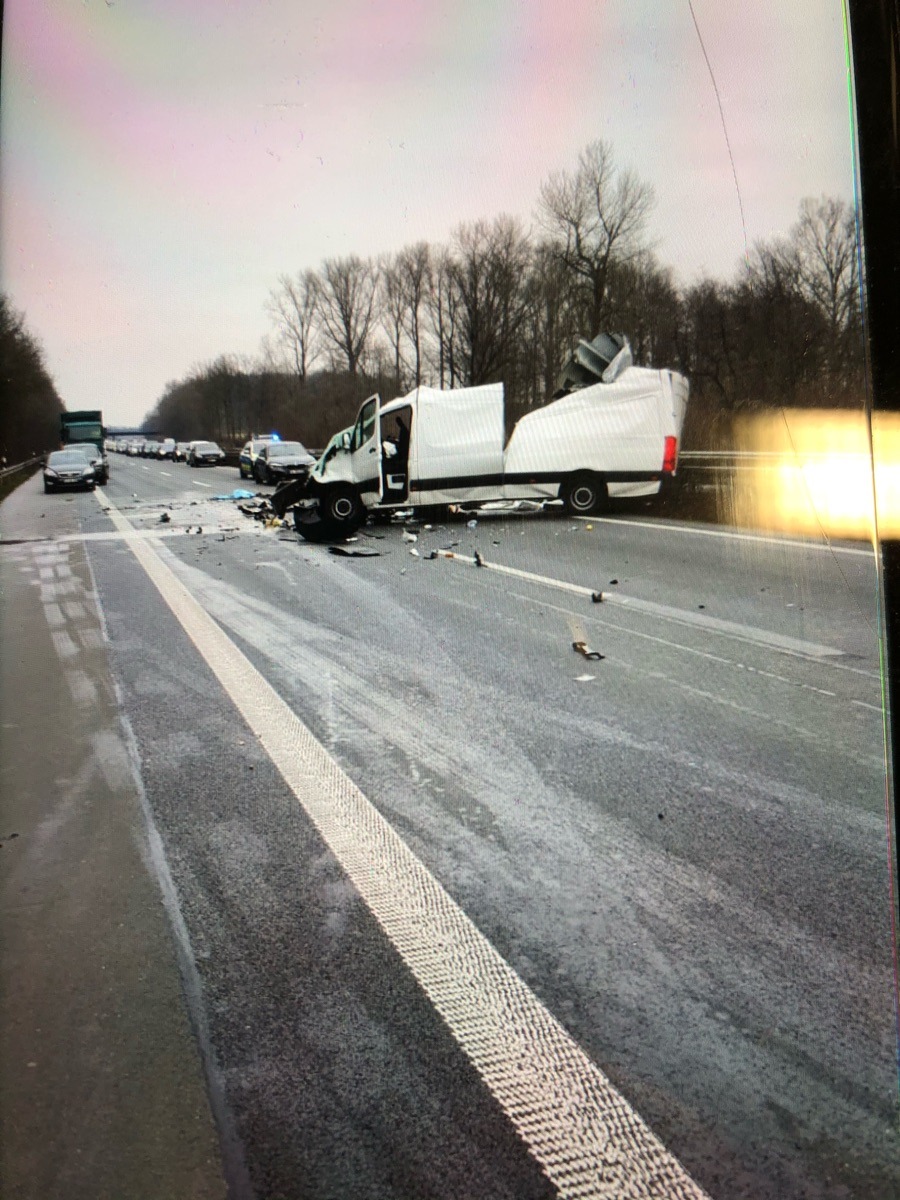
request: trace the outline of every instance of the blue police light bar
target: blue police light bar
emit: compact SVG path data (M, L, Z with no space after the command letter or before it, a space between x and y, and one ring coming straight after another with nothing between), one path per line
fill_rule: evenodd
M272 441L273 441L277 442L281 440L279 435L278 434L273 432L270 436Z

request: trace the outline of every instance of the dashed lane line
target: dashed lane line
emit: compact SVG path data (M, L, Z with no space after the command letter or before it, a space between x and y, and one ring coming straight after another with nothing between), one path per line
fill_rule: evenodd
M761 645L787 653L818 660L843 657L843 652L834 648L747 625L615 593L602 592L603 602L680 624L693 626L734 639ZM438 550L437 557L469 566L477 566L498 573L589 598L598 593L596 589L489 561L480 556L476 559L452 551Z
M290 787L389 938L561 1197L571 1200L705 1200L706 1195L603 1074L488 941L386 821L159 556L151 541L128 539L131 550ZM116 527L125 532L130 523L100 492L98 496Z

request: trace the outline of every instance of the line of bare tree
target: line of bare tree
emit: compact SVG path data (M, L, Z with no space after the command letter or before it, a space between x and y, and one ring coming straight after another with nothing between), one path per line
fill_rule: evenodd
M45 365L43 350L35 335L29 331L23 314L15 309L6 294L0 294L0 464L14 465L58 446L59 442L59 418L63 405Z
M389 397L423 383L451 387L503 380L513 414L551 398L562 366L577 340L605 329L628 334L638 364L675 367L691 379L690 430L695 444L715 440L715 432L733 412L755 406L847 404L861 400L863 360L857 268L857 231L851 206L833 197L802 201L795 226L782 238L758 243L729 283L707 278L683 287L658 259L647 230L655 201L652 187L616 163L611 146L599 140L585 148L574 170L552 174L540 189L534 231L507 215L459 226L445 245L418 243L377 260L348 256L279 276L266 305L272 328L259 359L249 364L225 356L170 385L147 421L178 436L216 435L228 441L271 426L316 445L351 419L361 397L376 388Z

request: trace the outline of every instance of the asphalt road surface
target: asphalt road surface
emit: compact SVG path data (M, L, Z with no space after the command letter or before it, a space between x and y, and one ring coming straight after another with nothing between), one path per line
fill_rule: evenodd
M198 985L191 1004L217 1106L231 1195L352 1200L610 1195L886 1199L900 1194L885 782L874 557L861 545L821 545L662 522L645 513L576 521L557 513L494 513L433 527L367 527L342 558L247 517L217 495L242 485L236 471L112 457L110 484L96 495L41 496L39 477L14 494L16 570L31 571L50 619L65 605L37 561L49 543L65 549L67 567L89 564L123 717L136 742L144 791L161 852L152 868L174 884L180 935ZM604 656L587 660L571 648L579 640Z

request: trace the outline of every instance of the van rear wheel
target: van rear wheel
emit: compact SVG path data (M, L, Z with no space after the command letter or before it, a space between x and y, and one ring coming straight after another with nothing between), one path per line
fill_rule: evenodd
M559 496L562 500L568 515L583 516L594 515L608 508L609 499L606 483L595 475L585 472L574 476L561 486Z

